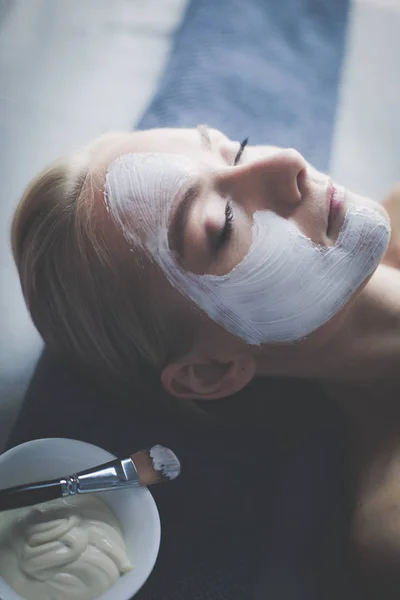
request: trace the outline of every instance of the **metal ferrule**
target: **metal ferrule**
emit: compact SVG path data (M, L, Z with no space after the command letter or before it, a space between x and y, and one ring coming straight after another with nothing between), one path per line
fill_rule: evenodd
M100 492L118 488L137 487L140 485L137 471L132 459L117 459L103 465L86 470L60 480L61 489L63 497L71 496L77 494Z

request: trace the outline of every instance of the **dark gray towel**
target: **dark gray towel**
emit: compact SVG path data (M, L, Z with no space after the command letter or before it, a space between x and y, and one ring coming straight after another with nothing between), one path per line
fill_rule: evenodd
M306 600L337 598L346 582L344 560L348 515L346 473L344 466L346 433L340 416L316 390L299 382L258 381L242 393L228 400L206 405L212 421L210 427L189 422L161 409L155 414L146 411L146 398L142 396L126 400L116 393L111 397L90 385L66 365L45 352L34 376L18 421L9 441L10 446L30 439L44 437L69 437L94 443L121 457L158 442L173 448L182 460L183 472L176 482L152 490L160 512L162 527L162 543L158 562L148 582L138 596L142 600L241 600L245 599Z
M270 144L298 149L309 161L322 170L328 170L350 0L192 0L189 4L186 17L176 37L175 46L157 94L140 123L140 128L167 126L194 126L202 122L218 128L234 139L242 140L249 135L251 144Z

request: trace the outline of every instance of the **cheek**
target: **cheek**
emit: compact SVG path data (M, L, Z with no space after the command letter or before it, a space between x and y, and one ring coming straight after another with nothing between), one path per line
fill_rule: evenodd
M389 223L389 217L387 212L383 206L374 200L370 198L356 194L347 190L346 189L346 194L348 203L354 206L361 208L367 208L373 211L380 217Z
M246 149L246 153L248 157L252 159L267 158L273 156L277 153L283 150L283 148L275 146L271 146L250 146Z

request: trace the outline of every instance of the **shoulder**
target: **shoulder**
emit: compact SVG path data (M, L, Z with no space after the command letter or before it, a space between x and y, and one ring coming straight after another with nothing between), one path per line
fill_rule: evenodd
M400 184L398 184L388 195L382 203L382 204L388 213L390 218L392 231L391 240L383 262L384 263L396 268L400 268Z

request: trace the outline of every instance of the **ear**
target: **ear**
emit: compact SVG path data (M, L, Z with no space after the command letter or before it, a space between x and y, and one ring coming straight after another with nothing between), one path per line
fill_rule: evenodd
M187 357L169 365L164 369L161 375L162 385L167 392L175 397L202 400L211 400L218 399L232 395L240 391L253 379L255 372L255 362L251 356L239 354L226 361L212 360L201 361L197 360L191 360Z

